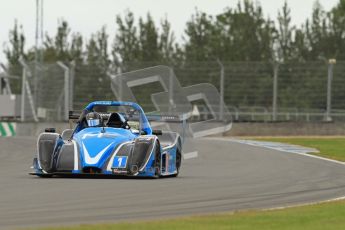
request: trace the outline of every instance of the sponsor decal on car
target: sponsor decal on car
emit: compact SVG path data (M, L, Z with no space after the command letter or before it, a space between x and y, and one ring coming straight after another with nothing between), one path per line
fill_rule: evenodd
M127 164L127 160L129 158L126 156L116 156L114 159L113 163L112 168L126 168Z

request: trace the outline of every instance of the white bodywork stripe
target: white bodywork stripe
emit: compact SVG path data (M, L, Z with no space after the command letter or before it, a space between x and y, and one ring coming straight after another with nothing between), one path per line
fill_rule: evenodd
M113 143L110 144L97 154L95 157L91 157L88 152L84 144L85 143L82 143L83 147L83 151L85 159L85 163L90 164L96 164L100 159Z
M79 159L78 158L79 153L78 152L77 143L73 140L72 140L74 147L74 170L78 170Z

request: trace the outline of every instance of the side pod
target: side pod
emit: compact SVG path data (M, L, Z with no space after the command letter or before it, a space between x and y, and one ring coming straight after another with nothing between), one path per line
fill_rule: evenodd
M70 142L64 142L64 143L61 148L61 150L57 153L58 155L56 159L56 164L55 162L56 168L55 166L56 171L63 172L72 172L74 168L75 163L74 145L72 141L68 141Z
M150 159L157 141L157 137L153 136L145 136L141 137L138 137L135 141L130 160L131 160L130 165L136 165L138 169L139 172L144 170L147 165L147 164Z
M38 149L38 153L37 157L38 165L40 168L46 172L52 172L54 169L54 153L55 153L59 143L62 141L58 133L43 133L39 136L37 145Z

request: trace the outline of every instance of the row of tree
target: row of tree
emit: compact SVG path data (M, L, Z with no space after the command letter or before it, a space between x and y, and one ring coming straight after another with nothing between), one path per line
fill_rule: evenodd
M117 15L116 20L117 28L115 32L115 39L109 50L109 35L104 27L87 39L77 32L73 32L66 21L61 21L54 36L46 34L43 50L43 58L47 63L58 60L67 61L74 60L80 63L84 62L106 67L110 64L121 65L125 63L142 62L176 63L183 62L208 61L218 59L225 61L307 61L333 58L345 60L345 0L340 0L338 4L327 13L319 3L315 1L312 17L299 27L292 24L291 19L291 11L287 3L278 11L277 24L269 18L265 18L260 4L247 0L240 1L236 8L226 8L223 13L213 17L203 12L197 11L186 24L185 32L182 44L177 43L169 21L165 19L158 25L154 21L149 13L146 18L140 18L137 22L132 12L128 12L123 16ZM30 60L34 60L34 47L25 48L25 37L20 26L15 23L14 28L10 32L9 41L4 51L10 65L15 64L21 55Z
M216 61L219 60L224 63L241 61L248 62L260 62L301 63L311 61L322 61L332 58L345 61L345 0L342 0L327 13L319 3L315 2L312 14L301 26L292 25L291 10L286 2L278 12L276 23L271 19L265 17L262 8L259 3L247 0L242 0L233 8L226 8L221 14L214 16L197 10L186 24L182 42L178 43L168 19L163 19L158 25L150 14L137 20L132 12L128 11L123 15L116 16L116 29L110 33L115 33L115 41L109 41L109 33L105 27L96 32L90 38L85 38L82 34L73 31L66 20L59 21L56 35L45 34L44 44L40 52L45 63L54 63L59 60L68 63L73 60L76 64L76 85L93 85L96 78L99 83L98 93L103 92L104 87L109 87L109 79L106 74L109 68L122 72L143 67L159 64L167 64L176 67L181 70L176 76L183 76L183 68L196 66L197 71L186 74L184 79L180 79L182 83L192 84L195 77L206 78L219 67ZM241 87L229 84L227 93L228 101L235 105L255 105L260 103L266 106L270 105L272 78L270 70L266 71L266 76L258 75L255 69L252 81L243 82ZM35 47L25 47L25 36L21 26L16 23L10 32L9 41L4 51L6 55L10 71L15 75L21 70L18 60L22 56L28 61L35 61ZM286 99L281 99L281 103L288 105L292 95L300 95L295 86L287 91ZM316 107L323 108L323 104L319 106L302 100L298 97L293 103L300 103L304 107ZM83 87L77 87L75 94L80 98L93 97L80 90ZM253 92L254 87L258 91L252 102L248 102L248 95ZM321 76L315 88L323 88L324 82L323 76ZM291 73L290 80L297 82L301 75ZM210 66L199 63L212 62L213 67L208 69L204 67ZM237 68L228 67L227 74ZM268 88L267 93L260 93L263 88ZM318 101L324 101L321 94ZM209 81L217 86L217 81ZM299 84L299 88L303 89L303 85ZM305 81L306 86L311 82ZM269 65L267 69L272 69Z

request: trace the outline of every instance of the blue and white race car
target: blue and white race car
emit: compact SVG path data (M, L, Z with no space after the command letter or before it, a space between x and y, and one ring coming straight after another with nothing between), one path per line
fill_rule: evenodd
M138 104L130 102L108 101L97 101L89 104L77 118L77 123L74 129L68 129L59 134L52 128L47 130L39 135L37 143L37 154L33 161L33 166L34 172L29 173L41 177L50 177L56 175L66 175L73 176L88 175L153 177L178 176L182 159L182 142L179 134L174 132L163 132L160 130L152 130L149 122L143 110Z

